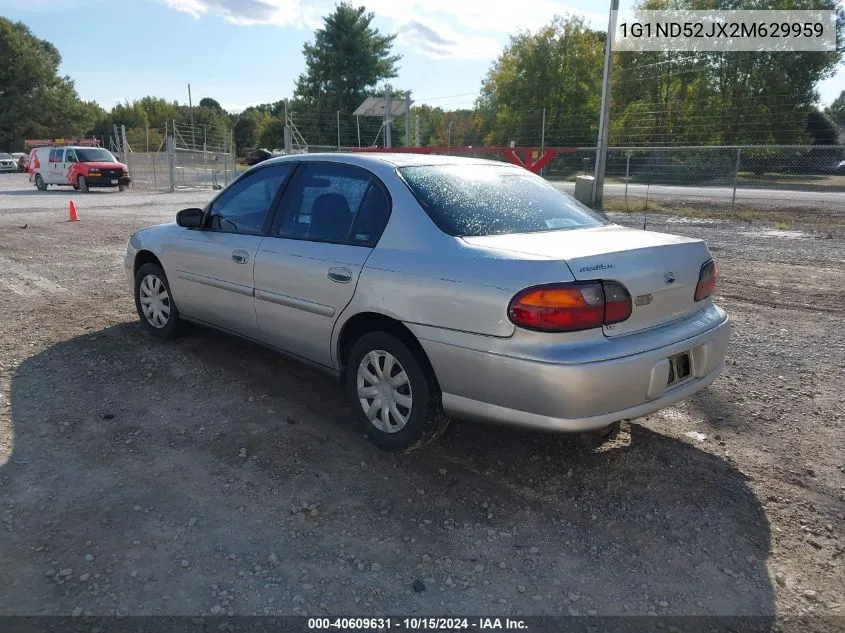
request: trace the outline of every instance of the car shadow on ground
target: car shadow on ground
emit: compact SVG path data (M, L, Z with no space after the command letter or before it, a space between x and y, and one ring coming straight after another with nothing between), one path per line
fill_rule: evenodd
M766 568L771 536L763 509L740 471L724 460L633 423L607 442L461 422L435 445L409 455L388 454L372 447L352 423L339 381L256 345L199 326L177 341L157 341L132 322L64 341L25 360L14 372L11 389L12 454L0 469L0 491L15 510L0 538L0 586L9 597L0 612L68 612L82 594L94 601L93 612L110 609L106 593L96 600L79 588L44 581L44 568L73 565L70 560L95 547L113 573L146 563L168 589L160 567L171 568L174 556L198 561L178 572L200 587L221 581L221 552L249 559L246 551L279 552L282 570L324 565L324 581L379 586L369 601L360 602L341 592L325 599L328 612L359 613L389 610L440 614L447 606L472 612L557 614L768 615L774 613L774 593ZM199 515L204 536L188 545L148 535L153 515L161 525L182 525ZM124 613L150 613L149 596L141 586L116 580L110 593L120 595ZM338 562L350 549L367 562L366 573L352 579ZM159 613L198 612L205 603L161 602ZM262 613L260 604L243 597L240 613ZM409 590L421 578L431 590ZM379 574L370 574L370 560L379 561ZM136 554L154 540L156 549Z

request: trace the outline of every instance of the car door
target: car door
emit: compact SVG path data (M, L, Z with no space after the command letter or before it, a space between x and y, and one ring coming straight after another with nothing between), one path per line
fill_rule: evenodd
M390 212L390 199L382 182L369 171L354 166L325 162L304 162L288 188L270 235L260 244L255 263L255 307L262 339L269 344L324 366L332 367L331 340L332 330L339 315L352 298L362 267L382 233Z
M173 273L167 272L179 311L191 318L252 338L258 339L258 327L255 314L253 292L253 271L256 254L269 226L274 206L278 201L285 183L293 171L293 164L274 164L256 170L237 180L208 205L203 230L184 229L168 257Z
M50 184L65 184L62 171L64 150L62 149L51 149L49 155L49 164L45 181Z
M78 159L74 149L67 149L64 154L62 174L63 180L63 184L74 185L75 183L76 175L78 172Z

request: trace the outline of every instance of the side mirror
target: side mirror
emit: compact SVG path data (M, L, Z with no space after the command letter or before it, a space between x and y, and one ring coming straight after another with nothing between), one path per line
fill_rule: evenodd
M203 220L204 212L202 209L196 208L188 208L177 212L176 221L179 226L187 228L201 228Z

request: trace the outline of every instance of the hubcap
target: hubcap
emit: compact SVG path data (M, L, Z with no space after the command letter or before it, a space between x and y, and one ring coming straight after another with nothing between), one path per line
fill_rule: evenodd
M143 278L139 287L139 295L140 303L144 316L150 324L157 328L163 328L168 322L171 310L170 297L164 284L156 275L148 275Z
M383 432L394 433L401 431L407 423L412 409L412 391L408 375L398 360L391 353L381 350L370 351L361 361L357 371L357 393L360 404L369 421L374 427Z

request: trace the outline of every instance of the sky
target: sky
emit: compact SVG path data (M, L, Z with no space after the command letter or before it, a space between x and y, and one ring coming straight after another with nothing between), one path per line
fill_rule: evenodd
M0 16L26 23L37 37L53 42L63 57L61 73L71 76L81 97L110 109L115 103L151 95L187 103L189 82L194 104L207 95L217 99L225 109L237 111L254 104L273 102L292 95L296 78L304 69L302 47L335 4L334 0L0 0ZM395 51L403 56L398 77L390 82L395 88L411 90L415 101L451 109L472 106L483 78L511 34L521 29L535 29L550 22L555 14L581 14L595 28L606 29L609 3L579 0L355 0L376 14L375 26L385 33L397 33ZM829 104L845 87L845 67L841 63L837 75L819 85L822 106ZM622 0L620 9L632 4Z

